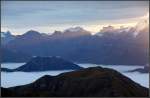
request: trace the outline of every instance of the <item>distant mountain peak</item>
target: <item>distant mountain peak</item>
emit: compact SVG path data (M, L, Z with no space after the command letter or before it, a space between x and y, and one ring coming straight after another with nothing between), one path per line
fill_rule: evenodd
M5 31L7 32L1 32L1 42L2 44L6 44L12 40L15 39L15 36L10 33L12 32L8 31Z
M53 34L54 35L61 35L63 33L61 31L57 31L55 30Z
M25 33L26 34L39 34L39 32L34 30L30 30Z
M122 26L120 28L116 28L110 25L109 26L103 27L100 31L99 33L116 33L129 32L129 31L131 28L130 27L126 27Z
M10 31L6 31L5 34L7 34L12 35Z
M13 36L10 31L5 31L7 32L1 32L1 37Z
M65 30L64 32L76 32L87 31L82 28L83 27L76 26L78 27L72 27Z
M35 36L33 37L37 36L41 36L41 35L38 31L32 30L27 31L25 34L21 35L23 36L33 36L31 37Z
M88 31L83 29L82 27L72 27L70 28L69 28L65 30L64 30L63 34L67 37L77 37L87 35L91 35L91 32Z

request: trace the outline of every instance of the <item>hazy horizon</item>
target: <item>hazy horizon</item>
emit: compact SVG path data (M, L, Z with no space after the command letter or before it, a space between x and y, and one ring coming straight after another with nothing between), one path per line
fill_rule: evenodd
M2 10L1 17L2 22L1 23L1 30L4 31L10 31L15 35L22 34L29 30L34 30L45 33L52 33L56 30L62 31L68 28L73 27L79 26L93 33L95 33L99 32L102 28L110 25L115 27L118 28L121 26L127 27L136 25L140 20L149 15L149 1L85 1L87 2L81 1L58 1L60 2L54 1L35 1L1 1L2 3L2 7L1 5Z

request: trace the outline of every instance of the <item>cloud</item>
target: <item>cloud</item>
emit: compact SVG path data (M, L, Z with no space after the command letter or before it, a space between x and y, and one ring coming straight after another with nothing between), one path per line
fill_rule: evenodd
M81 1L43 1L45 2L37 1L2 1L2 12L1 17L2 19L1 24L2 22L2 27L13 29L13 31L17 32L17 30L23 31L26 27L28 29L32 28L36 28L39 27L41 31L45 32L46 30L53 30L51 29L47 29L53 27L53 29L58 28L64 29L63 27L76 26L82 26L86 27L89 31L95 30L92 32L96 32L97 28L103 26L101 25L115 24L113 25L121 24L134 23L138 20L137 17L141 17L143 15L148 12L149 6L147 2L148 1L120 1L85 1L87 2ZM46 31L48 32L52 32L53 31ZM58 27L58 26L62 26L62 27Z
M129 33L134 35L135 37L140 33L145 33L143 32L148 33L149 33L149 13L145 15L144 16L139 18L139 20L136 25L132 26L125 27L123 26L118 27L120 28L114 28L116 27L109 25L110 26L105 26L100 30L101 31L97 34L102 35L105 33L122 33L129 34Z

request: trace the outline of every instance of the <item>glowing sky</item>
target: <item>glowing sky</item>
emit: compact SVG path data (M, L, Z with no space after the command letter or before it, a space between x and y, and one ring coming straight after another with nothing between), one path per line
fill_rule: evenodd
M123 25L126 26L132 26L136 24L139 20L142 17L146 15L149 11L149 2L147 1L2 1L1 8L1 30L4 31L10 30L13 34L20 34L24 33L30 29L37 30L40 32L51 33L55 30L61 30L61 31L70 27L80 26L87 30L91 31L92 32L98 32L104 26L112 25L116 27L119 27Z

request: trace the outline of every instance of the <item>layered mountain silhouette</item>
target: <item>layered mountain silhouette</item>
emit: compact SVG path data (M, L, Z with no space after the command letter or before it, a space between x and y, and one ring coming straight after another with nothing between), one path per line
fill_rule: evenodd
M33 83L21 86L12 87L8 88L1 88L1 92L3 97L9 96L9 97L13 96L36 97L41 97L39 96L48 97L74 97L90 97L88 96L97 97L148 97L149 92L147 88L141 86L125 76L116 71L112 69L97 67L92 67L90 68L82 69L75 71L64 73L61 74L56 76L52 76L46 75L42 77L34 82Z
M139 68L127 71L130 72L136 72L145 73L149 73L150 71L150 66L149 65L145 65L144 68Z
M12 40L15 39L15 36L10 33L12 32L8 31L6 32L1 32L1 44L6 44Z
M15 69L13 69L1 68L1 71L10 72L18 71L29 72L45 71L54 70L72 70L81 69L83 68L73 63L63 59L59 57L56 57L52 56L54 57L34 57L29 61L25 64Z
M136 29L140 26L136 25L138 26L131 28L125 28L115 29L111 26L106 27L98 33L94 35L91 35L91 32L87 31L80 27L71 28L67 29L62 32L60 31L56 31L51 35L43 35L43 34L33 30L31 30L22 35L18 36L7 44L2 46L8 49L14 50L16 51L20 51L23 53L28 54L32 56L60 56L65 59L75 62L82 63L93 63L97 64L126 65L144 65L148 63L149 40L149 32L147 27L139 29Z

